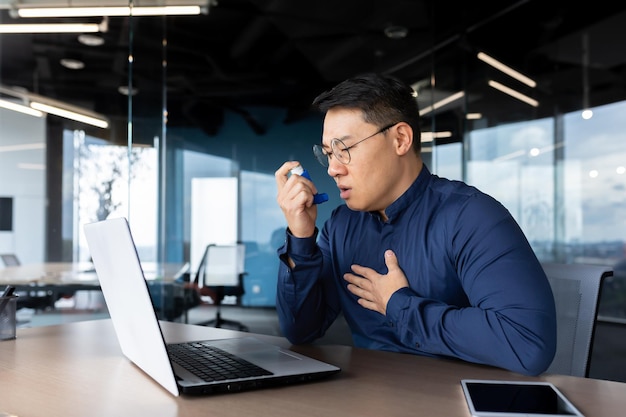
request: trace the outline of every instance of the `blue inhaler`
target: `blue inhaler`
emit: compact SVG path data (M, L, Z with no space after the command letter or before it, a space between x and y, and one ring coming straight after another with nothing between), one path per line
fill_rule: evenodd
M312 180L307 170L305 169L300 165L298 165L290 170L291 175L292 174L296 174L308 179L308 180L312 181ZM320 204L329 200L327 193L319 193L314 195L313 203L316 204Z

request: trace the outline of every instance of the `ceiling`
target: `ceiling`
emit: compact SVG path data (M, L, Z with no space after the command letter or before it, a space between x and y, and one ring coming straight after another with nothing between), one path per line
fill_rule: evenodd
M138 117L160 114L162 99L167 96L168 123L172 126L201 126L208 134L218 133L225 110L239 112L259 135L265 132L263 120L256 119L246 110L258 105L285 108L285 124L307 115L312 99L320 92L350 76L369 70L390 73L420 87L420 109L445 95L463 90L467 98L441 109L424 121L436 129L461 129L466 111L483 113L483 126L547 116L582 108L585 87L589 89L588 103L593 106L626 99L626 2L598 0L582 8L569 1L441 0L320 0L308 2L288 0L220 0L209 5L207 13L199 16L155 17L108 17L108 31L98 34L105 40L102 46L81 45L76 34L0 34L0 85L19 88L96 111L114 120L127 121L129 99L117 90L131 79L138 92L133 98L132 111ZM481 50L538 81L534 90L498 72L475 57ZM540 101L536 109L487 86L487 79L496 79ZM59 64L62 58L77 58L85 63L84 69L70 70ZM7 10L0 10L0 23L30 22L34 19L13 19ZM385 34L385 30L406 28L405 36L396 37ZM60 21L81 21L102 22L102 18L56 19ZM588 40L587 62L583 53L583 32ZM134 59L130 73L127 58L131 47ZM0 0L0 8L8 5L11 0ZM167 47L162 47L162 38L167 39ZM162 89L165 76L167 89Z

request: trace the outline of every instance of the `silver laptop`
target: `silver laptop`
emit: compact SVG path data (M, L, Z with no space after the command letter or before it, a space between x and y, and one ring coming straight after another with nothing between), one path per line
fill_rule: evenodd
M153 305L127 219L117 218L84 225L86 239L100 284L121 349L125 356L172 394L176 396L183 394L207 394L223 392L232 392L308 381L329 376L339 372L340 368L267 343L251 335L232 339L193 341L185 343L166 343ZM246 367L234 376L227 377L222 369L225 362L227 366ZM198 363L198 358L219 357L225 354L227 358L214 364ZM179 353L189 348L203 353Z

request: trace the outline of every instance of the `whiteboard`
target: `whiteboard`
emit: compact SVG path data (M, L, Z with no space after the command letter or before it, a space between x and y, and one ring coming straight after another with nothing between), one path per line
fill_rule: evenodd
M235 244L238 239L238 177L212 177L210 178L192 178L191 185L191 220L190 243L190 270L192 274L196 273L202 257L208 244L228 245Z

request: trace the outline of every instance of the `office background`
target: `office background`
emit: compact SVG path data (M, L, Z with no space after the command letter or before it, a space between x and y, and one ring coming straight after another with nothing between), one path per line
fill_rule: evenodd
M11 227L0 230L0 253L15 253L22 263L88 261L81 224L110 216L128 216L144 262L184 263L191 259L192 177L238 177L237 239L246 242L250 257L243 306L272 306L275 280L277 233L285 225L275 201L274 171L287 159L298 159L308 168L319 189L328 192L331 200L319 207L322 222L339 202L333 182L315 161L310 148L320 140L322 118L305 107L317 93L350 75L371 70L393 73L415 86L421 109L436 108L423 114L424 159L435 174L464 180L497 197L516 217L541 260L614 264L626 256L626 121L624 8L602 1L585 10L574 10L569 3L559 1L479 2L471 7L463 2L397 2L375 6L373 2L317 2L296 11L284 1L280 6L261 1L200 2L209 8L207 15L180 17L108 17L108 31L96 34L105 40L104 50L78 46L77 34L0 34L0 79L2 99L23 105L39 95L104 116L110 125L103 129L50 114L39 118L0 107L0 192L3 222L9 215ZM602 315L618 322L626 318L626 292L621 282L610 280ZM475 56L480 47L539 82L536 87L528 87L490 67ZM539 105L528 104L489 86L491 81L514 86ZM86 59L86 68L71 71L55 61L63 58ZM5 8L0 23L16 23ZM581 110L593 110L593 118L582 119ZM440 98L456 98L437 108ZM325 17L336 19L331 26L323 24ZM115 83L106 73L117 75Z

